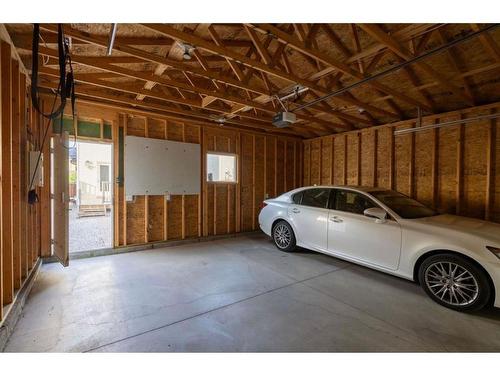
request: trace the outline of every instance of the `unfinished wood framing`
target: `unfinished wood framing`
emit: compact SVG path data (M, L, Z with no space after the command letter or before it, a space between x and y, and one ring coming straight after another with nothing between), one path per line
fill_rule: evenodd
M21 62L17 59L11 45L6 41L0 38L0 148L1 163L0 168L0 309L0 322L2 322L8 312L16 294L30 274L41 252L40 226L43 222L41 217L42 211L27 204L28 176L28 152L38 146L41 139L40 122L39 116L34 112L27 97L29 79L25 74L25 69ZM41 188L36 187L37 193L41 195Z
M209 125L205 126L150 116L138 115L108 108L104 110L95 105L79 104L79 116L113 124L113 137L117 137L122 131L123 136L130 135L201 144L201 195L134 196L131 201L126 201L122 184L115 183L115 208L114 212L115 246L135 245L144 243L233 233L256 230L258 226L258 216L263 199L281 194L287 190L298 187L302 173L299 167L302 163L301 156L302 140L295 138L287 138L216 127ZM206 181L206 153L211 151L235 154L237 159L237 183L212 183ZM115 177L119 177L119 141L113 138L115 160L114 165Z
M444 212L500 222L500 156L497 151L500 147L500 139L498 131L498 121L494 119L449 126L400 135L394 135L392 131L410 128L415 125L415 120L409 120L368 129L304 141L304 150L310 150L310 155L304 158L303 175L312 172L310 183L307 179L303 182L308 185L316 183L317 166L328 163L324 170L333 169L333 184L345 184L345 175L349 185L361 180L363 185L391 188L412 196L432 207ZM500 109L500 103L496 103L469 109L424 117L422 126L453 120L466 119L494 113ZM362 153L357 140L361 140ZM331 144L335 145L332 155Z

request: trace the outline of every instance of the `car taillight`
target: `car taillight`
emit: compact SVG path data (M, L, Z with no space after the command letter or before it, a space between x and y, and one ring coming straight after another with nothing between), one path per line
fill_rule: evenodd
M260 204L260 209L262 209L267 206L267 203L263 202Z

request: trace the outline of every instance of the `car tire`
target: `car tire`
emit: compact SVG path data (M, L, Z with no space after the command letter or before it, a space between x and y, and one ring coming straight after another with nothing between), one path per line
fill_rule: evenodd
M429 297L438 303L448 308L465 312L470 312L479 310L486 306L490 300L491 294L491 287L486 272L476 264L465 257L453 254L437 254L429 257L423 261L419 268L418 276L420 284Z
M295 251L296 247L296 239L292 228L288 222L281 220L276 223L273 227L272 236L274 242L276 246L279 250L287 252L291 252Z

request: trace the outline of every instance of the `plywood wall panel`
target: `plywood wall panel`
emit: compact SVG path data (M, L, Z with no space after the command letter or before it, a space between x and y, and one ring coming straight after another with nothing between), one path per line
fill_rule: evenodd
M358 133L352 133L347 135L347 183L349 185L358 185L358 176L360 172L358 169L358 156L359 148L358 150L359 145L358 143L359 137Z
M146 134L146 120L144 117L132 116L128 116L127 121L127 135L144 137Z
M344 152L345 146L346 137L334 137L333 142L334 152L335 152L333 161L334 165L333 170L333 184L338 185L344 185L344 165L346 161Z
M119 195L118 200L119 206L114 208L114 215L118 220L118 240L119 246L125 245L125 230L126 232L125 223L125 216L123 207L125 198L124 193L124 187L119 187L117 192L114 193Z
M193 143L197 143L199 144L201 142L200 137L200 128L201 127L192 125L186 124L185 123L184 132L185 142Z
M321 161L321 179L320 184L325 185L330 184L331 180L331 175L332 167L331 169L332 155L332 137L322 139L321 146L321 151L320 155Z
M255 183L253 204L254 204L253 210L254 214L253 218L254 222L253 225L253 229L258 228L258 216L260 212L260 208L262 203L265 198L264 186L265 184L265 155L264 151L265 143L265 137L261 136L255 136L255 142L254 146L255 154L255 161L254 165L255 171ZM287 176L287 171L284 176ZM288 167L285 169L288 171Z
M491 175L492 183L492 194L490 219L497 222L500 222L500 123L499 119L491 121L493 143L492 152L492 164L491 169L492 177ZM496 111L498 112L500 111L500 109Z
M149 118L148 117L147 125L148 131L147 133L149 138L161 139L165 139L166 133L166 121L161 119Z
M199 202L198 195L185 195L184 200L185 209L184 207L185 217L185 238L191 238L198 237L198 215L199 211L198 206Z
M254 178L254 154L253 149L254 136L248 134L242 134L241 139L241 169L242 167L241 176L241 229L244 231L248 231L252 230L253 222L253 200Z
M395 153L394 157L395 169L397 172L394 177L395 181L395 189L398 191L407 195L411 195L410 190L410 172L411 152L410 148L413 134L408 134L395 137ZM411 123L410 125L397 127L397 130L401 130L412 127Z
M145 207L145 196L135 196L133 201L126 202L126 231L127 229L126 239L127 245L144 243L146 234L145 230L146 226Z
M276 194L276 183L275 185L276 177L276 168L275 170L276 162L276 139L273 137L266 137L266 171L265 175L266 179L266 184L265 193L268 198L274 197Z
M360 181L361 185L368 186L373 185L373 179L374 169L373 164L375 149L375 130L372 130L361 133L360 137L361 145L361 150L360 154L361 158L360 164L361 168L361 177Z
M310 143L311 150L310 161L310 185L317 185L321 184L320 178L321 168L320 163L321 165L321 140L317 139Z
M432 206L433 204L433 197L432 182L433 178L432 155L434 144L433 138L434 130L422 131L424 132L415 133L415 171L414 175L415 193L415 198L425 204ZM423 126L427 125L425 122Z
M310 179L311 168L310 170L311 162L311 142L307 142L304 144L303 159L303 185L306 186L310 185L311 177Z
M295 167L294 188L296 188L302 186L302 182L303 178L302 179L303 161L303 143L301 142L294 142L295 154Z
M147 209L148 217L147 225L148 231L148 242L159 241L164 240L164 203L165 197L162 195L158 196L148 196L148 211Z
M377 153L377 186L381 187L390 188L390 165L391 161L390 152L390 142L392 131L389 127L384 129L377 129L377 142L378 146L376 151Z
M439 152L438 171L438 208L443 212L452 213L456 213L457 172L457 148L458 130L455 126L450 128L443 128L439 130L439 139L438 148ZM441 121L447 121L456 120L458 116L449 116L442 119Z
M184 137L183 132L183 123L171 120L167 120L167 140L182 142Z
M228 189L227 185L217 184L214 185L216 201L215 202L216 207L215 208L216 219L215 222L215 234L225 234L229 231L227 230L228 214L228 204L227 206L228 198Z
M441 212L454 214L458 212L462 215L500 222L500 132L498 119L476 121L468 124L455 125L403 135L393 135L393 130L407 128L416 126L417 120L409 120L381 126L376 129L368 129L312 139L304 141L303 167L302 169L304 185L314 184L318 179L321 171L322 182L327 181L324 177L329 168L333 168L333 183L338 185L359 183L370 186L376 180L376 186L390 188L393 179L394 189L408 195L412 194L417 199L430 206L435 206ZM421 126L476 117L500 111L500 102L465 110L423 117ZM332 156L327 155L331 152L330 145L332 137L334 148ZM360 137L361 149L359 155L357 137ZM377 132L375 149L374 131ZM343 179L347 168L347 179ZM376 178L372 177L376 168ZM324 147L319 147L320 141Z
M227 233L236 233L236 193L237 185L232 184L227 186L227 208L228 216L227 229Z
M230 137L221 135L222 136L216 136L215 141L215 150L219 152L223 152L228 153L231 151L231 139Z
M489 120L479 122L479 123L473 126L464 127L464 148L463 163L464 167L463 174L463 199L462 212L464 215L478 218L483 218L485 214L485 210L487 163L487 148L484 141L488 139L488 132ZM482 116L488 113L481 113Z
M285 147L286 145L286 155L285 176L284 174L285 180L285 191L288 191L294 188L294 173L295 168L294 147L295 142L286 142Z
M205 218L204 218L207 230L207 235L209 236L215 234L215 226L214 226L216 211L216 207L214 203L215 201L215 184L206 184L206 194L205 201L206 207L205 214Z
M284 168L285 164L285 145L283 141L279 138L277 139L276 148L277 162L276 175L277 195L282 195L285 191L285 187L284 178L285 172Z
M182 212L182 195L171 195L167 205L167 238L170 240L178 240L182 239L182 227L183 223Z

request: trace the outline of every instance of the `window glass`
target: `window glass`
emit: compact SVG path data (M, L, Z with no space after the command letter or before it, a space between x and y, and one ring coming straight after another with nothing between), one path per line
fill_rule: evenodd
M342 190L336 190L335 197L335 202L334 209L336 210L363 215L365 209L374 207L378 207L374 202L367 197L360 193L352 191Z
M301 204L301 200L302 198L303 192L297 192L299 193L295 193L292 197L292 202L295 204Z
M438 213L419 202L398 192L387 190L383 191L374 191L369 193L391 209L404 219L413 219L437 215Z
M207 174L207 181L212 182L236 182L236 155L218 154L213 154L207 153L207 169L206 167Z
M325 189L317 188L315 189L310 189L303 191L301 205L314 207L325 208L327 207L328 200L330 193L330 189Z

